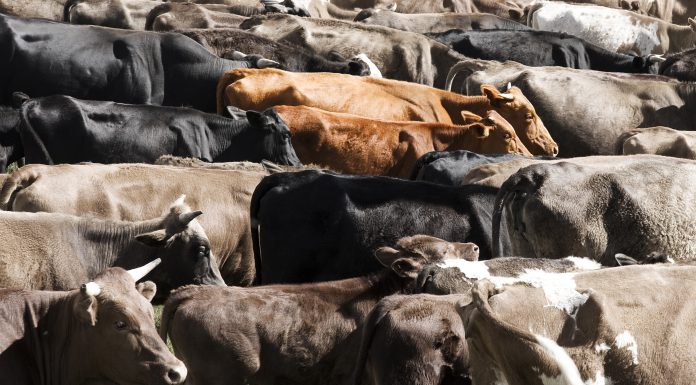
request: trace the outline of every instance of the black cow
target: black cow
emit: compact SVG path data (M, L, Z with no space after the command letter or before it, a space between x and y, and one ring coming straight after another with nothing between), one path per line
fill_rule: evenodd
M323 72L344 73L361 76L370 75L370 70L368 64L357 57L350 60L346 60L336 53L330 60L320 56L305 48L276 41L234 28L228 29L192 29L177 31L193 39L218 56L229 59L240 59L245 54L256 54L280 63L282 69L295 72Z
M51 96L27 101L22 105L20 131L26 162L51 164L89 161L103 163L143 162L152 163L160 156L168 154L202 159L209 162L218 161L240 161L244 160L256 162L267 159L280 164L301 165L290 142L290 130L272 108L262 112L246 111L246 119L235 120L186 108L140 105L131 105L98 101L85 101L66 96Z
M218 58L190 39L179 34L130 31L91 26L72 25L38 19L25 19L0 15L0 104L8 104L13 92L17 91L24 92L34 97L61 94L92 100L108 100L138 104L150 104L179 106L188 105L206 111L215 111L215 92L217 80L225 71L235 68L274 65L272 61L253 56L241 61L232 61Z
M611 72L644 73L657 73L659 58L653 55L643 57L612 52L576 37L562 33L546 31L530 30L515 31L511 30L466 30L454 29L440 33L430 33L426 35L452 47L456 51L466 56L479 59L504 61L511 60L530 66L559 66L580 69L590 69Z
M20 115L18 110L11 107L0 105L0 173L5 173L8 165L13 162L20 160L23 155L20 139L19 132Z
M496 163L519 159L531 159L530 157L516 154L503 154L483 155L465 150L460 150L456 151L434 151L427 153L418 159L410 177L411 180L419 180L453 186L462 185L464 177L473 169L483 164ZM536 156L532 159L552 160L557 158L546 156Z
M696 48L669 55L666 59L660 66L659 72L660 74L676 78L682 81L696 81Z
M417 234L431 235L448 241L473 242L479 246L481 259L491 258L491 223L497 189L486 186L468 186L454 187L382 177L345 176L314 170L295 173L279 173L264 178L254 192L251 202L252 237L256 262L257 282L265 283L323 281L359 276L376 271L381 267L374 260L373 253L378 247L393 244L402 237Z

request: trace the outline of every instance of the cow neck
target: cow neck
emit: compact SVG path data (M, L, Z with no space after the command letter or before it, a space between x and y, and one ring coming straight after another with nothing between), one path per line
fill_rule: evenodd
M440 91L441 102L454 124L462 125L466 123L461 113L463 111L469 111L482 117L486 116L488 111L492 109L488 97L484 96L465 96L450 92Z
M438 128L432 132L432 142L436 151L448 151L450 147L457 143L463 143L463 141L469 133L470 127L468 126L449 126L445 128ZM476 143L472 141L471 144Z
M89 351L90 345L81 338L81 332L87 325L80 324L73 311L76 291L71 292L43 292L39 295L31 296L26 299L23 317L25 330L24 339L35 363L41 384L60 385L71 385L84 383L90 378L95 378L97 374L89 371L97 369L88 361L92 356Z
M81 243L77 250L82 250L79 255L81 262L90 278L95 276L100 272L112 266L120 266L126 268L142 265L155 258L147 258L146 253L149 248L144 245L140 245L135 239L137 235L163 229L163 217L150 220L135 222L100 220L84 220L79 222L78 227ZM128 254L126 261L124 254Z
M671 25L667 27L667 32L669 39L669 48L668 48L670 52L675 52L684 51L685 47L689 47L693 46L696 41L694 37L696 34L689 25L684 26L678 25Z
M208 138L209 144L210 154L212 158L211 161L215 161L219 157L227 150L228 150L234 140L244 129L248 127L248 124L243 124L247 120L237 120L229 119L219 116L214 116L209 118L208 122L209 132Z

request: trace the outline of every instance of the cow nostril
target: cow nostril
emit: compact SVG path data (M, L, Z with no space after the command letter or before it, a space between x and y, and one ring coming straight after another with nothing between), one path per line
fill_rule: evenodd
M554 146L552 149L552 152L553 156L557 156L559 152L559 150L558 146Z
M479 251L479 247L478 246L474 246L473 249L476 253L477 252Z
M178 367L170 369L167 373L167 378L169 381L169 383L175 385L183 383L186 379L187 371L186 367L182 365Z

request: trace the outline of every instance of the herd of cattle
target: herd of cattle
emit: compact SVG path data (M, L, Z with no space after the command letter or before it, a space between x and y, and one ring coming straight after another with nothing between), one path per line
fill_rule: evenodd
M15 0L0 0L0 171L21 167L0 177L0 375L0 383L18 385L323 385L477 385L566 385L691 384L696 376L695 333L696 249L696 101L696 2L687 0L403 0ZM164 305L157 330L152 302Z

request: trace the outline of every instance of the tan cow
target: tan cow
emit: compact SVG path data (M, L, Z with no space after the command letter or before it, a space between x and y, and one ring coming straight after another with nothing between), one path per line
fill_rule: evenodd
M557 155L558 148L531 104L517 87L513 87L506 93L502 93L492 86L481 85L483 96L465 96L417 84L393 80L324 73L294 73L273 69L240 69L226 72L217 83L217 112L222 113L228 105L247 110L259 110L278 105L303 105L333 112L341 112L372 118L399 121L421 121L454 124L466 124L461 111L468 111L484 117L489 110L495 110L512 125L520 139L532 154Z
M504 384L515 385L569 384L645 384L658 385L691 384L696 376L696 336L693 331L696 314L693 304L696 299L696 266L653 265L649 266L629 266L572 274L532 272L517 284L502 286L480 280L473 291L475 308L465 308L462 314L466 327L473 383L483 385Z
M4 209L13 211L54 212L108 219L136 221L159 216L180 194L187 194L187 203L207 213L200 217L200 222L209 237L211 246L215 252L223 277L228 284L247 285L251 283L255 274L249 220L249 208L251 196L256 186L268 172L214 170L159 166L139 164L103 165L95 164L65 165L52 166L44 165L27 165L15 172L4 184L0 197Z
M651 154L696 160L696 133L692 132L675 130L667 127L652 127L631 130L620 136L617 142L617 155Z
M288 125L291 131L293 146L303 163L312 163L326 166L332 169L351 174L395 176L405 178L409 176L416 161L426 152L465 149L485 154L492 153L514 153L530 155L509 124L496 111L489 111L487 116L482 119L477 115L466 113L465 118L476 122L463 126L438 123L388 121L366 118L349 114L329 112L315 108L302 106L278 106L274 108Z

